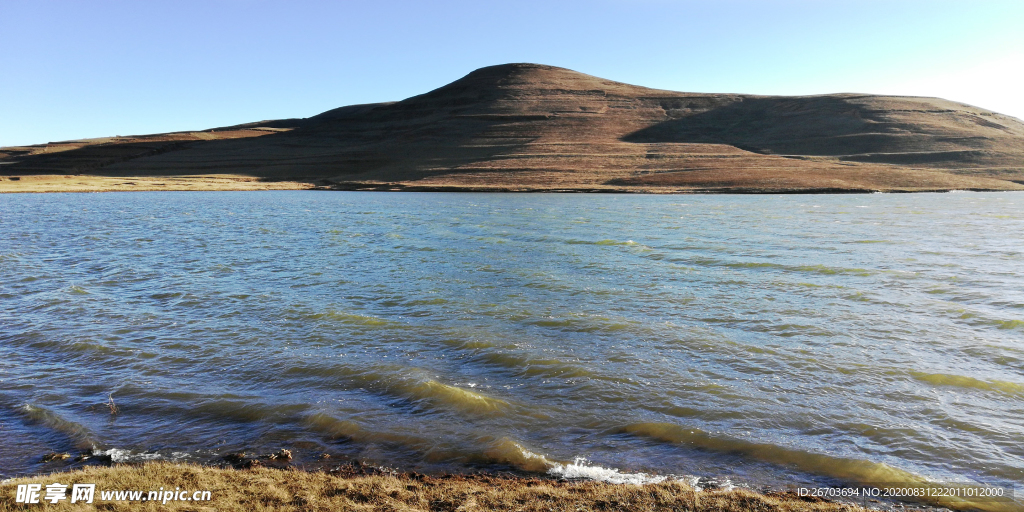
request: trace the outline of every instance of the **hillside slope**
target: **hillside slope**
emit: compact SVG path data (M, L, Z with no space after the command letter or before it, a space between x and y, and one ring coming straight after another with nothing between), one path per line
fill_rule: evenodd
M58 156L44 152L0 155L0 174L85 174L126 177L133 176L236 175L271 181L293 181L346 189L614 190L633 191L781 191L938 190L959 189L1024 190L1024 122L979 108L940 99L843 94L797 97L686 93L657 90L610 81L561 68L532 64L509 64L479 69L441 88L399 102L341 107L310 118L265 122L208 131L211 140L182 141L147 149L139 142L106 142L64 151Z

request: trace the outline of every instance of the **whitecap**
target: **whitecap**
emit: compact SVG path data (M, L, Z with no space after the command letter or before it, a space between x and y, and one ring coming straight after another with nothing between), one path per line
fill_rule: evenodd
M548 474L568 479L584 479L615 484L630 484L639 485L663 482L668 478L664 476L651 475L644 473L624 473L614 468L607 468L595 465L588 465L586 458L576 458L573 463L563 464L554 463L548 471Z

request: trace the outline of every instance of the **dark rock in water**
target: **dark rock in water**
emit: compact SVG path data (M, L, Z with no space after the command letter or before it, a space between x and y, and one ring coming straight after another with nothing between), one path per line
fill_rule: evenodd
M232 464L237 464L242 463L247 460L247 453L243 452L234 453L228 454L223 457L224 460Z
M224 456L223 459L237 469L247 469L264 465L263 461L256 457L251 457L244 451L242 452L231 453ZM275 457L282 452L278 452L277 454L262 456L269 460L279 460Z
M107 464L112 464L113 460L112 456L106 453L100 452L98 453L94 451L91 455L85 454L82 455L86 457L90 457L95 460L99 462Z
M56 461L65 460L71 457L69 453L62 453L52 452L47 454L42 457L42 462L46 463Z

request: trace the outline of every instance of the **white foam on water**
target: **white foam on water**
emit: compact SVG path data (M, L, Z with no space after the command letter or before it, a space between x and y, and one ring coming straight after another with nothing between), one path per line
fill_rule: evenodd
M106 450L94 449L93 456L108 456L115 463L142 462L154 460L171 460L171 461L183 459L190 455L186 452L173 452L168 455L155 452L133 452L129 450L114 448Z
M584 479L615 484L628 484L641 485L665 481L667 477L663 476L649 475L645 473L624 473L614 468L606 468L594 465L586 465L586 458L576 458L573 463L563 464L554 463L548 471L548 474L568 479Z

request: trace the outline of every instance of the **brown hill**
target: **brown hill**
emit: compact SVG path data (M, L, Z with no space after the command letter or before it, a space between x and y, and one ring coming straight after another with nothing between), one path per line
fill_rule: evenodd
M310 118L267 122L196 132L0 149L0 173L8 176L85 174L115 178L226 175L252 180L297 182L344 189L484 190L750 191L754 192L977 189L1024 190L1024 122L976 107L939 99L848 94L792 97L684 93L650 89L601 79L561 68L531 64L509 64L479 69L442 88L398 102L342 107Z

